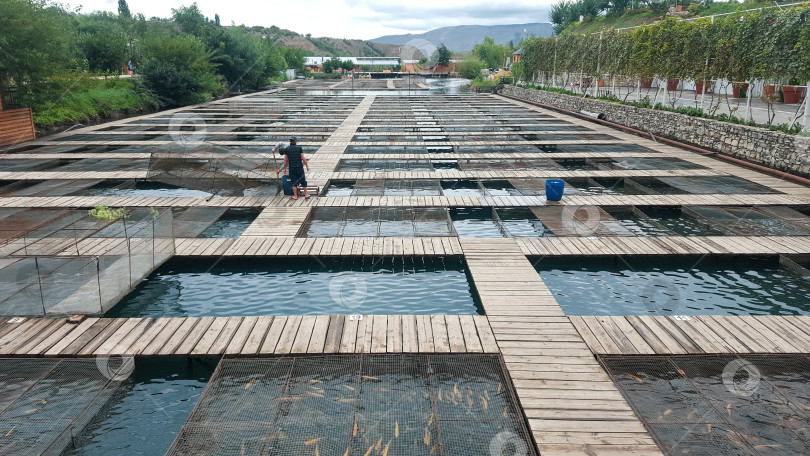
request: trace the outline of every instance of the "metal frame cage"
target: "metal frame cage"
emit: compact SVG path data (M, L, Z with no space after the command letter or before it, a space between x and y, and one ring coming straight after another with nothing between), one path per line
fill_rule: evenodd
M132 360L63 359L59 360L19 359L0 359L0 454L20 456L27 455L60 455L71 446L74 439L115 394L127 374L124 364Z
M810 355L715 355L599 356L599 361L663 452L669 455L782 455L805 454L810 445L808 398L810 394Z
M420 355L357 354L266 358L226 358L221 361L195 409L167 454L172 455L240 455L244 454L285 455L319 454L326 455L413 455L536 454L535 446L500 356L483 354L442 354Z

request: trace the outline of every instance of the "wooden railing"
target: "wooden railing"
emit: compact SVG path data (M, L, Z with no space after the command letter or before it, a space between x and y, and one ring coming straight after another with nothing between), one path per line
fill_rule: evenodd
M35 139L36 133L34 126L31 109L29 108L5 110L0 111L0 146L7 146Z

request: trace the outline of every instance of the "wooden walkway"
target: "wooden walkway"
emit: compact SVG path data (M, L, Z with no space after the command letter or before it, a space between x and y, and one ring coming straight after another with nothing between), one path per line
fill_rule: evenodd
M568 319L563 314L552 295L514 240L485 241L464 239L462 245L470 271L516 389L520 401L541 454L661 454L657 446Z
M593 353L618 355L651 354L712 354L735 353L810 353L810 316L682 316L672 317L650 316L604 317L583 316L569 318Z
M17 323L4 319L0 325L0 356L15 357L83 357L116 355L141 356L219 357L225 354L251 356L289 354L355 353L485 353L498 353L498 347L486 317L473 315L367 315L358 321L346 316L187 317L179 318L89 318L78 324L72 324L63 319L27 319Z
M368 237L310 238L294 237L300 226L301 220L292 221L281 219L277 225L268 222L254 228L255 223L240 238L174 238L175 255L184 256L387 256L393 255L440 256L465 255L461 242L471 242L475 240L450 237ZM611 236L566 237L528 237L509 240L520 248L522 254L530 257L571 256L686 255L734 254L739 255L759 255L804 254L810 252L810 236L701 236L687 237L671 236L649 237ZM32 242L12 241L0 246L0 255L36 254L41 255L113 255L126 251L127 246L122 238L91 238L78 241L68 238L42 238ZM137 253L139 249L154 250L165 253L172 252L171 239L163 239L154 244L145 240L137 240L130 244L130 250ZM498 245L498 239L486 241L493 245Z

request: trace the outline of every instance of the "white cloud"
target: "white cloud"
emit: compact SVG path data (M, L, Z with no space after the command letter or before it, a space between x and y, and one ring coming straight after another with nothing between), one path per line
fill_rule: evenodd
M204 15L212 17L218 13L222 23L268 26L274 25L303 34L341 38L371 39L382 35L406 33L419 33L440 27L456 25L491 25L517 23L548 22L547 11L554 0L529 1L525 0L506 1L462 0L448 0L441 2L433 0L410 0L406 2L394 2L378 0L303 0L263 2L254 0L231 0L224 2L217 0L196 0ZM194 1L162 0L129 0L130 10L134 13L141 13L148 17L170 17L172 8L190 5ZM73 7L81 5L84 14L96 10L117 11L117 0L65 0Z

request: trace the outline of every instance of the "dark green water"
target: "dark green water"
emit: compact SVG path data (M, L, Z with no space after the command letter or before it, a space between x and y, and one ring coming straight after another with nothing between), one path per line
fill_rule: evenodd
M612 378L666 455L793 455L808 454L810 418L807 413L808 383L810 379L810 359L801 355L768 355L725 356L606 357L601 360L611 374Z
M802 277L779 266L778 257L680 256L663 259L651 257L540 259L535 267L567 315L810 315L810 278Z
M240 236L255 219L262 210L258 208L230 208L203 232L197 237L206 238L236 238Z
M118 456L143 455L148 456L165 454L191 413L216 366L217 360L206 361L198 360L158 360L138 359L135 364L135 370L123 386L120 394L116 395L100 415L95 418L76 441L77 447L67 456Z
M324 258L248 258L172 259L153 273L104 316L111 317L245 316L274 315L407 314L483 314L467 275L465 262L459 257L400 257L383 258L357 257Z

